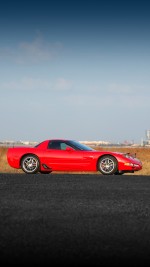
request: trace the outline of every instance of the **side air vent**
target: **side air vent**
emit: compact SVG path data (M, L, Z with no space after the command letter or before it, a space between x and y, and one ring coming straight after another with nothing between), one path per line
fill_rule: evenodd
M46 164L42 164L42 165L44 168L45 169L50 169Z

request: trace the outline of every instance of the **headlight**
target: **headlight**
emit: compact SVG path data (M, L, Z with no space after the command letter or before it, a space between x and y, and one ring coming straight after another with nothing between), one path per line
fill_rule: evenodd
M132 163L124 163L125 166L130 166L134 167L134 164Z
M132 154L132 155L129 153L127 153L123 155L127 158L136 158L136 154Z
M130 163L124 163L125 166L138 167L140 166L138 164Z

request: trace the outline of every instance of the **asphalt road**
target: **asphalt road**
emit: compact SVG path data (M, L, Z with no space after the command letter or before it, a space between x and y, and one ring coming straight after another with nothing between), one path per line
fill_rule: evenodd
M87 265L108 266L144 266L149 265L150 261L150 176L125 175L119 176L115 176L63 174L36 175L16 174L1 174L0 175L0 264L32 265L56 265L83 266Z

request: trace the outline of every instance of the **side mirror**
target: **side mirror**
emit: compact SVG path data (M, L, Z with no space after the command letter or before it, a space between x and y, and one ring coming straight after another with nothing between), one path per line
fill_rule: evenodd
M74 151L74 149L70 147L66 147L66 151L71 151L69 152Z

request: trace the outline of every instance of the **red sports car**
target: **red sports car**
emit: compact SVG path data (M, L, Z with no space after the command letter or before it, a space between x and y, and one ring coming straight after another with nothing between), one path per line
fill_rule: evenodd
M53 171L65 171L72 172L70 171L87 172L96 172L98 171L104 175L120 174L127 173L134 173L134 171L142 170L142 163L136 158L128 153L123 153L103 151L98 151L91 148L79 142L72 140L52 139L54 140L46 140L40 143L34 147L12 147L8 149L7 155L7 159L10 166L14 168L21 169L27 174L31 174L39 172L42 173L49 173Z

